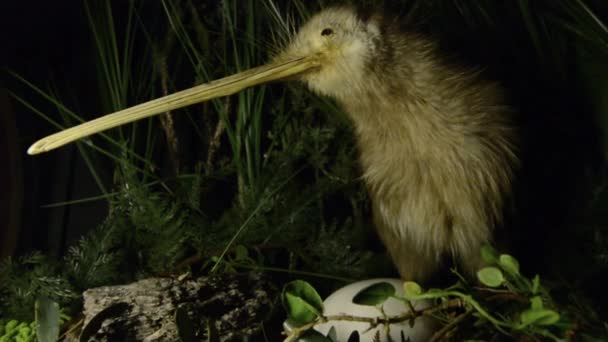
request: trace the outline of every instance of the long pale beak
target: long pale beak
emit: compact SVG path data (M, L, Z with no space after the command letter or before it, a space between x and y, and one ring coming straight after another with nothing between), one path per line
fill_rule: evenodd
M311 70L320 66L319 56L312 55L293 59L276 61L269 64L254 68L217 80L181 91L122 110L64 130L41 139L31 145L27 152L31 155L46 152L87 136L121 125L169 111L216 98L230 95L252 86L276 80L282 79Z

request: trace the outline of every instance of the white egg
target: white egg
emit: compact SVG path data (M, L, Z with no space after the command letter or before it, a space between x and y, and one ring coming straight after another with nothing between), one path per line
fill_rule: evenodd
M382 314L377 307L355 304L352 299L362 290L374 284L385 282L394 286L396 295L403 296L403 280L391 278L379 278L361 281L347 285L331 294L324 302L324 316L341 315L375 318L381 318ZM347 341L352 332L358 331L361 341L372 341L378 330L380 334L380 341L390 341L385 333L385 327L381 324L370 330L370 324L363 322L342 321L332 321L315 326L316 330L326 336L333 326L338 341ZM432 317L422 316L415 319L414 325L410 328L410 322L406 321L390 325L390 334L392 341L400 342L403 332L404 341L418 342L428 340L437 329L438 324ZM409 312L409 308L402 302L394 298L389 298L382 305L383 312L389 316L397 316ZM421 300L412 303L416 310L423 309L431 305L431 301Z

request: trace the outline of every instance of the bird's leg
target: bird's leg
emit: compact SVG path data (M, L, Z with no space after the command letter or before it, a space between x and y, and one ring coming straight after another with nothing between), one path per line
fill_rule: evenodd
M405 239L397 235L393 227L388 226L376 218L376 226L380 237L386 247L393 262L403 280L422 282L427 281L437 270L441 264L440 258L435 251L420 248L410 239Z

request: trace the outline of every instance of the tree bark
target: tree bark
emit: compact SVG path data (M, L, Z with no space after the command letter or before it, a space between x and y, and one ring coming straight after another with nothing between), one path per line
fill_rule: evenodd
M100 287L84 291L84 310L85 320L80 341L201 341L237 341L245 337L252 336L259 332L262 322L270 313L276 293L272 286L257 274L236 275L232 274L223 274L180 281L172 278L150 278L126 285Z

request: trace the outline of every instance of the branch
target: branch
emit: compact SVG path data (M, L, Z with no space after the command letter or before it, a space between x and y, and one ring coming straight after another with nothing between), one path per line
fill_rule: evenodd
M433 342L440 341L443 336L445 335L458 324L468 317L473 311L473 309L469 309L464 313L458 316L453 320L444 326L432 336L429 340L429 342Z
M299 336L305 332L311 329L316 325L325 323L329 321L343 321L362 322L370 324L370 329L374 328L380 324L388 326L388 325L416 319L421 316L430 316L436 312L448 309L463 307L465 303L461 299L458 298L449 300L437 305L421 310L417 310L409 311L401 315L389 317L362 317L347 315L340 315L322 316L315 320L299 327L293 328L284 341L285 342L295 342Z
M175 176L179 174L179 141L175 130L175 126L171 112L167 111L160 116L160 121L165 134L166 143L169 156ZM165 43L164 50L159 53L157 65L158 71L160 75L161 85L163 96L169 95L169 91L168 87L169 77L168 69L166 61L167 55L167 51L169 51L173 44L173 35L167 33L167 38Z
M217 123L214 133L209 142L207 155L206 166L206 170L207 174L211 174L216 153L221 145L221 137L225 131L224 121L220 118ZM227 112L229 111L230 101L226 100L225 103Z

